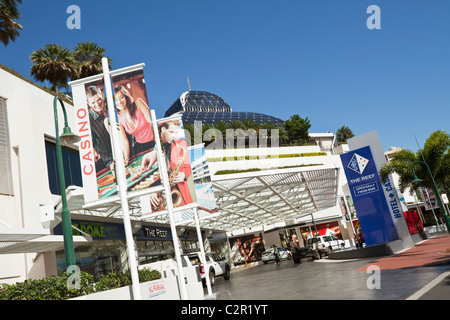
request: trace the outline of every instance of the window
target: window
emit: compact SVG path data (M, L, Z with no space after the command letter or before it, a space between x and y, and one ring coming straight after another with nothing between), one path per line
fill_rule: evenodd
M11 153L9 133L6 99L0 97L0 194L13 195L12 172L11 167Z
M82 182L81 167L80 160L78 152L69 148L62 147L62 154L64 170L64 173L66 188L71 185L74 185L82 187ZM58 172L57 161L56 148L56 144L49 141L45 141L48 174L50 190L52 194L61 194Z

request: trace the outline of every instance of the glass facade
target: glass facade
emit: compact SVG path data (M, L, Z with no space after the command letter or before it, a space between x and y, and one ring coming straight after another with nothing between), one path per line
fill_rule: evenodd
M173 114L179 112L183 113L183 123L194 123L194 121L202 121L202 124L206 125L207 124L212 125L218 122L222 121L230 123L235 120L244 121L247 119L260 123L265 123L269 122L278 125L282 124L283 120L269 115L253 112L233 112L230 106L219 96L203 91L189 91L182 94L165 113L165 117L168 117Z

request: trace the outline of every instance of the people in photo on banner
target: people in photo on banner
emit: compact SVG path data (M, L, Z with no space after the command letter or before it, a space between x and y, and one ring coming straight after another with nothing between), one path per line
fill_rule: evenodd
M151 124L150 111L148 106L144 100L140 98L134 99L127 88L121 85L114 86L114 91L116 106L120 126L125 165L127 165L132 158L144 152L154 148L155 143L154 138L153 128ZM129 135L131 139L127 139Z
M103 93L98 85L91 85L86 88L86 94L90 125L91 125L92 139L94 156L96 171L98 173L104 169L113 170L113 160L111 142L108 126L108 122L106 106Z
M168 170L169 180L171 187L173 203L174 207L182 206L193 202L188 185L187 181L191 173L191 168L186 141L182 139L177 138L180 128L181 122L177 120L172 120L170 121L166 121L160 124L161 131L160 135L162 143L162 151L164 152ZM150 202L153 208L161 208L162 197L156 193L150 195Z

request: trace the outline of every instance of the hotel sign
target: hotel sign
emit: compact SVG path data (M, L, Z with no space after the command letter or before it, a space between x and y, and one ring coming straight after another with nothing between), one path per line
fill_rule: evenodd
M349 188L365 240L367 245L382 243L399 239L392 217L389 206L396 206L396 203L388 202L384 190L385 186L381 183L370 147L368 146L340 155L347 179Z

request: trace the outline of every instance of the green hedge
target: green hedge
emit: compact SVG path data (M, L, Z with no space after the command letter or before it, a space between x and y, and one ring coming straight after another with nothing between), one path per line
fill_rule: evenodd
M232 156L228 157L212 158L208 158L207 161L210 162L222 162L229 161L248 160L252 160L276 158L288 158L299 157L320 156L325 156L328 154L324 152L314 152L312 153L290 154L269 155L261 156L254 155L246 156Z
M238 169L222 170L217 171L214 175L234 174L239 173L251 172L267 170L281 169L294 168L302 167L315 166L320 166L324 164L302 164L304 165L300 165L286 166L280 167L262 168L264 169L259 168L241 169L243 170Z
M131 276L129 272L120 274L115 273L111 273L107 275L102 275L98 282L94 282L92 275L85 272L81 272L81 278L80 289L68 289L67 282L69 275L66 273L60 276L50 276L43 279L35 280L27 280L13 284L0 284L0 300L64 300L80 296L113 289L129 285L131 285ZM146 282L162 278L159 271L145 269L138 271L140 282Z

